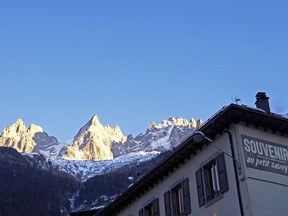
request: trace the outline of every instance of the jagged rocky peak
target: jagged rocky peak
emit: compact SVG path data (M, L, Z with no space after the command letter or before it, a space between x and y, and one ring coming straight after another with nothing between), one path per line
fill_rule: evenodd
M15 123L10 126L7 127L3 129L1 136L2 137L13 137L17 135L23 134L26 130L27 129L24 122L23 123L22 119L18 119Z
M157 124L153 121L150 123L149 128L158 128L156 129L167 127L173 125L175 125L181 127L188 127L195 128L201 126L200 124L203 124L202 120L198 120L196 121L193 117L189 122L187 119L180 117L176 118L174 117L170 117L166 120L163 120L161 123Z
M15 123L10 126L7 127L3 129L1 137L12 137L19 136L25 134L30 134L32 137L35 133L39 132L43 132L43 131L42 127L38 126L39 125L31 124L27 129L26 126L22 119L18 119Z
M89 121L91 125L95 125L100 124L100 122L98 117L95 113L90 120L91 121Z
M10 147L15 149L20 152L30 153L34 152L43 153L40 151L45 151L47 150L47 146L55 145L59 144L59 143L56 138L51 139L51 137L47 134L44 131L40 126L33 124L32 124L27 128L24 123L22 119L18 119L14 124L3 129L2 133L0 137L0 146Z
M133 138L133 136L128 136L126 141L124 144L120 143L113 143L112 150L114 157L118 157L125 154L132 152L140 152L138 151L150 152L154 151L163 152L172 149L178 145L194 131L202 125L202 120L196 121L193 117L190 121L186 120L188 119L171 117L166 120L163 120L161 123L157 124L155 122L151 122L145 134L140 134Z
M31 124L29 128L28 127L27 132L32 134L39 133L39 132L42 133L45 131L42 129L43 128L39 126L34 124Z
M132 135L127 137L122 132L118 125L111 127L108 125L102 125L97 115L93 115L85 125L79 130L74 139L67 143L62 143L60 144L56 138L48 135L39 125L32 124L27 128L24 122L20 119L10 126L4 129L0 138L0 146L12 147L20 152L31 153L40 153L44 155L52 155L72 159L97 159L101 160L112 159L127 153L133 152L144 151L148 152L153 151L165 151L173 148L181 142L181 141L204 123L200 120L195 121L193 118L190 120L179 118L171 117L158 124L152 122L144 134L138 134L134 139Z
M102 125L97 115L93 115L91 119L82 127L74 138L75 139L80 136L88 133L92 136L97 136L101 137L106 136L111 136L112 138L112 140L119 141L125 141L126 136L124 136L119 126L117 125L115 125L112 129L108 124L106 125Z
M12 126L11 124L11 128L15 128L16 130L16 132L21 132L26 130L26 128L25 124L22 119L18 119Z
M120 127L117 125L116 125L112 128L114 132L115 131L119 131L120 130L121 131Z
M197 127L197 128L201 127L204 123L201 119L198 119L196 123Z
M153 121L152 121L149 126L149 128L151 128L156 127L156 123Z
M99 159L104 160L109 159L113 159L113 155L111 150L111 146L113 142L125 143L127 137L123 135L123 134L119 126L115 125L112 129L109 125L102 125L97 115L93 115L93 117L82 127L74 138L72 145L67 147L62 150L60 156L64 158L79 159Z

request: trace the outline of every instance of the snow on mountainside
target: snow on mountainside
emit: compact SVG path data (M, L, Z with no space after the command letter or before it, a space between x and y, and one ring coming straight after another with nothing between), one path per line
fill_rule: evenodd
M120 168L128 164L134 164L132 163L138 164L150 160L155 157L160 153L158 152L140 152L136 153L130 153L119 157L113 160L72 160L60 158L56 158L50 157L46 159L48 163L51 163L53 167L70 174L74 176L78 179L82 181L86 181L87 179L97 175L101 175L112 171Z

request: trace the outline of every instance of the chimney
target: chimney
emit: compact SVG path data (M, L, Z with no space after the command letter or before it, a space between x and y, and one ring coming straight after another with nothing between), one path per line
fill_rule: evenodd
M267 97L265 92L258 92L256 95L256 101L255 103L257 108L261 109L268 113L271 113L269 103L269 97Z

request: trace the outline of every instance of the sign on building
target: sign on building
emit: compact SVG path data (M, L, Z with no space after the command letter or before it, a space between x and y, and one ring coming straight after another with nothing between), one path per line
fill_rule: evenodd
M288 176L288 146L286 146L275 143L252 137L244 135L241 135L242 142L245 156L246 166L249 167L261 170L263 170Z

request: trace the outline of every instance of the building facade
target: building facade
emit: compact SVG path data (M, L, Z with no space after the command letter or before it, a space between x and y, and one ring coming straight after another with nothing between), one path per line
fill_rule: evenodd
M232 104L223 108L213 116L198 130L176 148L163 160L124 192L116 200L94 215L144 216L182 216L186 215L237 216L241 215L250 216L272 216L288 216L288 119L276 114L271 113L266 93L257 93L257 108L253 108L242 105Z

